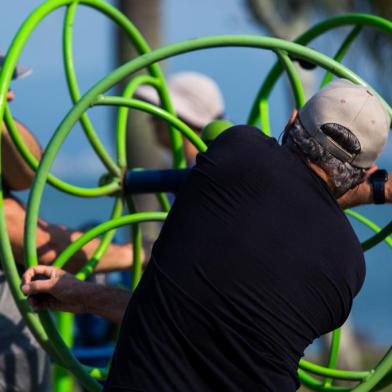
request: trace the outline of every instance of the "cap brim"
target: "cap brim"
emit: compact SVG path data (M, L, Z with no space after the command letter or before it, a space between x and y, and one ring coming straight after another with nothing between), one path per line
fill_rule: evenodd
M28 67L21 65L17 65L15 69L13 74L12 79L13 80L21 79L30 75L31 75L32 71L32 69ZM0 68L4 64L5 58L4 56L0 54Z
M32 73L32 69L21 65L18 65L15 69L12 80L21 79L31 75Z

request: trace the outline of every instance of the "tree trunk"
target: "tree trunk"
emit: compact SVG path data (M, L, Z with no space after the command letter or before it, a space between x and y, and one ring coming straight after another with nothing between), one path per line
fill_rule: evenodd
M144 168L161 167L163 164L163 157L162 150L157 144L149 116L139 111L130 109L129 114L127 128L127 163L129 168L140 167ZM161 0L122 0L119 4L120 9L140 31L150 46L152 50L160 46L161 30ZM117 39L118 44L117 49L117 62L120 65L138 56L136 51L123 31L119 31ZM156 199L153 195L135 196L136 205L138 210L155 210L159 209ZM158 233L159 227L156 223L147 223L143 225L143 232L153 238ZM125 87L125 82L120 85L120 89L119 93L121 93Z

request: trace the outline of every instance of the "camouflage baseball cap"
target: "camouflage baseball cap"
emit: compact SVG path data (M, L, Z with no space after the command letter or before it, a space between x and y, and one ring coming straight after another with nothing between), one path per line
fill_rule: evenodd
M299 112L299 118L305 130L333 155L341 161L350 163L354 166L362 168L369 168L376 160L381 153L385 145L390 127L391 119L383 102L365 86L355 84L345 79L337 79L314 95ZM328 123L336 123L350 130L359 140L362 150L357 154L353 154L347 151L334 140L322 132L320 127Z

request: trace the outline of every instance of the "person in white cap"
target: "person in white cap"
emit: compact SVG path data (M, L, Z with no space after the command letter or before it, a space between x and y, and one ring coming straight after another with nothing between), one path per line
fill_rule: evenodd
M313 96L299 113L294 113L287 126L282 146L252 126L235 126L222 133L198 159L191 173L178 195L152 251L152 255L138 288L132 296L125 290L107 291L98 286L78 281L59 269L43 266L31 268L24 274L22 290L25 294L48 293L44 298L29 297L29 301L37 311L48 307L76 312L90 311L123 324L104 391L295 391L299 386L298 363L308 345L316 338L342 325L349 315L353 299L361 288L365 275L364 257L360 244L341 208L371 202L376 194L385 201L392 202L391 180L384 177L373 188L368 179L377 169L375 162L384 147L390 127L390 118L380 99L364 87L339 79ZM35 274L45 274L48 280L32 281Z
M168 83L169 94L175 111L178 117L182 120L194 131L199 135L203 127L214 120L223 118L224 112L224 103L222 94L216 82L206 75L196 72L188 71L174 74L168 78ZM170 141L167 123L155 116L151 116L154 126L155 131L159 144L166 149L170 149ZM156 105L160 106L160 99L155 89L151 86L146 85L140 87L136 90L135 97ZM185 155L188 165L193 165L198 151L186 138L183 138Z

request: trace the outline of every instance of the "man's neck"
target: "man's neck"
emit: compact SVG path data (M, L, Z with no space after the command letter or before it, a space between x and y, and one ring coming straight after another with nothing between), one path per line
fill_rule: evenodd
M320 167L312 162L308 160L306 160L306 163L310 169L314 172L326 183L328 188L333 195L334 193L334 189L327 173Z
M307 159L297 152L293 152L298 155L309 168L311 170L319 177L324 181L331 194L338 200L338 199L335 194L335 189L328 175L325 170L324 171L321 167Z

